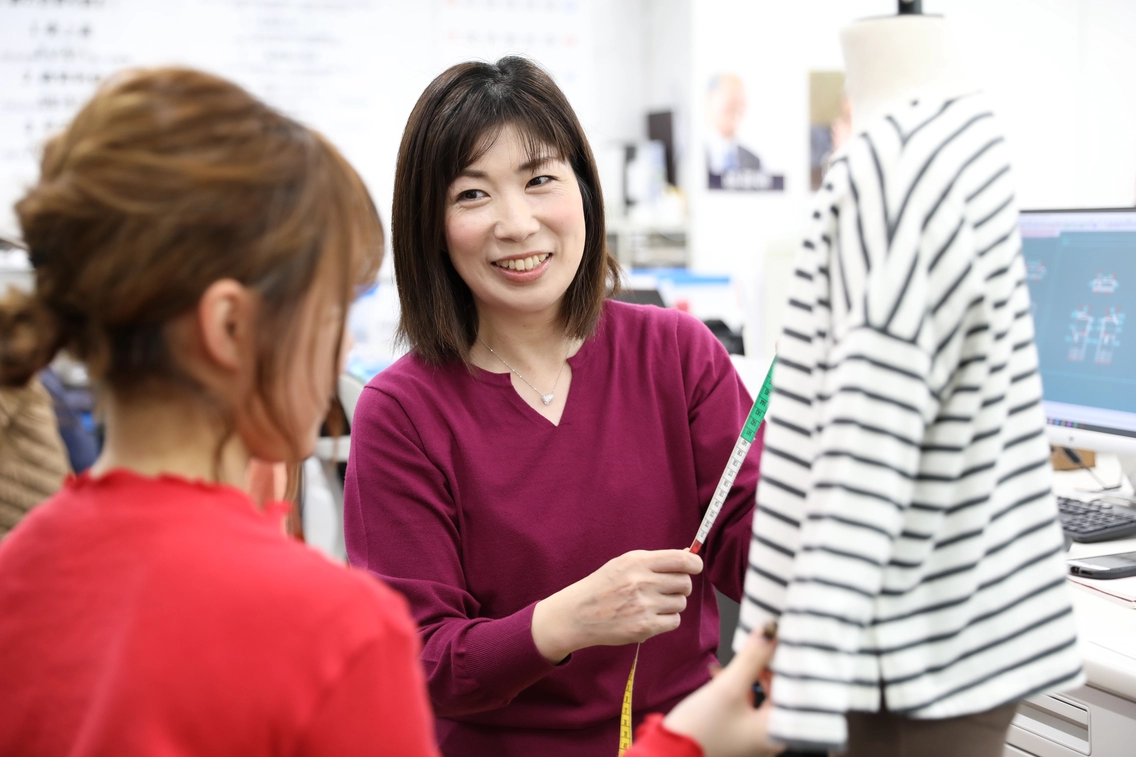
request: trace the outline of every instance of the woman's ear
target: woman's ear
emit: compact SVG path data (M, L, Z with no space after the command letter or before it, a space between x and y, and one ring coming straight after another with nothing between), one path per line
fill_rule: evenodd
M255 324L258 308L258 299L254 292L233 279L223 279L213 283L204 292L197 305L197 322L201 340L202 351L206 357L219 366L237 373L255 352L254 347Z

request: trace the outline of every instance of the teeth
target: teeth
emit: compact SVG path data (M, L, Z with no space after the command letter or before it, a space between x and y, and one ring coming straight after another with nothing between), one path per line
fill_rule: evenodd
M541 264L550 255L547 253L536 255L521 259L514 259L496 262L496 265L510 270L523 271L531 270Z

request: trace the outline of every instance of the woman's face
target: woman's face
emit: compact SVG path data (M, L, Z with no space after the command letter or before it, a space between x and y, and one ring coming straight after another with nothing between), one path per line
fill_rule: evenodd
M531 160L519 135L511 125L502 129L492 146L453 181L446 194L445 231L447 250L453 266L470 289L480 314L496 313L509 317L558 314L561 302L581 263L585 239L585 224L581 192L572 167L551 149Z

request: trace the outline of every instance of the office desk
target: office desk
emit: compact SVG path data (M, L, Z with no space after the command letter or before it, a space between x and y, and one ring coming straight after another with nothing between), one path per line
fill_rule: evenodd
M1136 610L1097 594L1091 590L1070 582L1081 647L1088 679L1087 685L1062 695L1038 697L1023 704L1011 728L1005 753L1006 757L1136 757ZM1084 471L1055 473L1055 490L1065 496L1088 499L1093 496L1077 489L1096 489L1097 483ZM1068 557L1085 557L1136 550L1136 538L1093 544L1072 544ZM1098 455L1097 475L1108 484L1120 480L1120 466L1114 455Z

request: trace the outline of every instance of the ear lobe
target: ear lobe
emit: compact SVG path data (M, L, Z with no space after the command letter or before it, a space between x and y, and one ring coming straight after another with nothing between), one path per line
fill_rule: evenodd
M213 283L206 290L197 304L197 319L201 337L202 348L206 356L218 365L231 371L239 371L243 363L252 352L251 347L256 308L255 294L236 280L225 279Z

